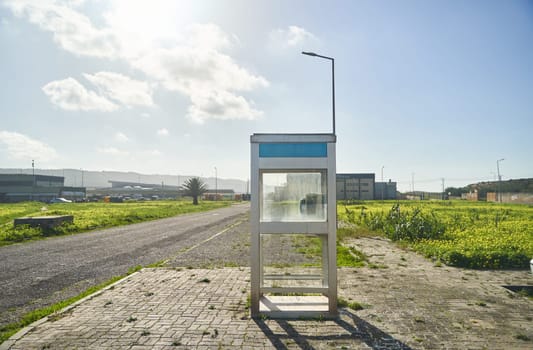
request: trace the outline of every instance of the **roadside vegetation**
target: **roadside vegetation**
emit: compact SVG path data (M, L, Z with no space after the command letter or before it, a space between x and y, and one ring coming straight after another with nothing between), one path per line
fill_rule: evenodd
M338 217L342 224L338 234L341 241L346 238L369 234L373 232L384 235L392 240L405 244L428 257L452 266L472 268L527 268L533 253L533 207L525 205L488 203L483 202L443 201L422 202L418 201L366 201L351 203L338 203Z
M72 234L153 220L194 212L206 211L227 206L232 202L224 201L207 201L201 202L197 205L193 205L190 201L180 200L178 201L154 201L111 203L72 203L46 204L39 202L29 202L9 204L0 204L0 246L28 240L39 239L50 236ZM73 215L75 221L71 224L65 224L52 229L33 228L26 226L14 227L13 220L18 217L50 216L48 215Z
M199 204L198 199L198 197L207 192L208 188L207 184L197 177L195 177L187 180L182 186L183 190L186 195L192 197L193 202L194 206Z

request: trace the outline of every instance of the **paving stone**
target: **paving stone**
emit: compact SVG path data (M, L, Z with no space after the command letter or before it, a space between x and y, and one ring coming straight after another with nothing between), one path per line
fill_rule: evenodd
M270 349L485 349L533 349L533 342L517 339L518 334L533 338L533 301L505 290L502 285L533 285L533 277L526 271L476 271L446 267L437 268L429 261L409 251L401 250L384 239L359 239L348 243L370 255L370 261L385 268L339 268L338 273L340 297L363 304L364 310L342 309L338 320L252 320L245 308L249 287L250 272L248 268L193 269L158 268L141 270L112 289L108 289L68 311L32 329L12 345L10 349L62 349L66 348L89 349L200 349L209 348ZM305 268L285 268L292 273L302 273Z

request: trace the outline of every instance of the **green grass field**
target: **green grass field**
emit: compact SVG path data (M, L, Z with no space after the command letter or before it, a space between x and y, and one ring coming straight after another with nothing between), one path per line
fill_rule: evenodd
M184 201L156 201L113 203L76 203L46 204L38 202L28 202L12 204L0 204L0 246L28 240L37 239L49 236L71 234L152 220L188 213L210 210L230 205L231 202L224 201L212 202L203 202L195 206L188 200ZM74 224L66 224L54 229L45 230L38 228L21 227L13 228L13 218L28 216L45 216L47 215L74 215Z
M401 241L426 256L453 266L476 268L529 268L529 259L533 258L533 207L525 205L478 202L450 201L367 201L349 204L338 203L339 220L352 224L352 228L339 230L339 238L357 235L363 232L367 234L377 232L397 241Z

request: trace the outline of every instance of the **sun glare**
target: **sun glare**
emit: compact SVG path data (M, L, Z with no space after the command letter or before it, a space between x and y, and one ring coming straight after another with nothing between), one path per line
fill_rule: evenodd
M153 0L149 1L135 0L130 0L126 1L118 0L111 5L111 10L106 16L107 22L116 30L122 33L136 36L140 39L149 40L167 39L175 36L186 24L189 11L190 3L164 0Z

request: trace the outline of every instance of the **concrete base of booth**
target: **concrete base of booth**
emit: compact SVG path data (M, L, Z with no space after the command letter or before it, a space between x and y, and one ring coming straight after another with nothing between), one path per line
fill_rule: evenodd
M338 317L338 314L330 314L328 307L328 298L324 296L264 296L260 298L259 309L259 313L269 318L276 319L293 319L320 318L329 319Z

